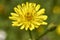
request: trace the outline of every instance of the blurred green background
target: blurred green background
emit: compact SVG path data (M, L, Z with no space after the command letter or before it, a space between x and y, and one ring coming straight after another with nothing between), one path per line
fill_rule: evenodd
M50 23L54 22L55 24L59 25L60 24L60 0L0 0L0 30L4 30L6 32L7 35L5 40L30 40L30 36L28 31L25 31L25 30L21 30L19 28L13 27L11 26L11 20L9 20L9 16L11 12L14 12L13 8L19 4L21 4L26 2L33 2L41 5L41 8L45 8L46 9L46 15L48 15L48 18L47 21L50 24ZM58 32L55 30L46 34L45 36L41 38L40 40L60 40L60 34L58 34ZM48 26L43 26L43 28L38 28L38 29L36 29L31 32L32 33L33 40L35 40L35 38L38 38L39 35L41 35L41 33L45 30L45 27L47 28ZM44 28L44 30L43 29ZM57 6L58 6L58 7ZM56 7L57 7L57 8Z

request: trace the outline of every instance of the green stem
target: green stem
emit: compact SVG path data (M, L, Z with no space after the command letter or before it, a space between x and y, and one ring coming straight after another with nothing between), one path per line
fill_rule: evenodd
M45 30L43 34L39 36L36 40L38 40L48 33L50 31L46 30Z
M41 38L49 32L54 31L56 28L56 26L53 27L49 29L48 27L45 31L44 31L42 35L41 35L35 40L40 40L40 38Z
M30 29L29 31L30 39L32 40L32 35Z

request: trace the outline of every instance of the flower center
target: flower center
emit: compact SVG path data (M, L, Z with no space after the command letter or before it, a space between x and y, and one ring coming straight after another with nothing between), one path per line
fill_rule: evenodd
M31 21L32 19L32 14L31 13L27 13L25 16L25 17L27 21Z

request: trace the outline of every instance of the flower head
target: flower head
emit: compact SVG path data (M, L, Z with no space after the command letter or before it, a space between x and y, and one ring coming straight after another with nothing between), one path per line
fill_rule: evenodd
M53 13L58 14L60 14L60 6L55 6L53 9Z
M57 34L59 34L60 36L60 25L58 25L56 29Z
M16 26L21 28L19 29L22 29L29 30L27 29L32 30L39 27L41 25L47 25L47 23L43 21L47 19L47 16L45 15L43 15L45 11L44 7L43 9L40 9L40 5L38 4L37 6L36 3L30 3L26 2L26 4L22 3L22 5L17 5L17 7L14 7L14 9L15 13L11 13L11 16L8 18L14 21L12 21L12 26Z

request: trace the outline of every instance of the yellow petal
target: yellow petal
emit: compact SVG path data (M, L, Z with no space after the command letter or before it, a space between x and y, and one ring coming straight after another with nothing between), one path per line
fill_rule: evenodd
M24 29L25 26L23 24L20 28L20 29Z
M28 10L28 2L26 2L26 7Z
M38 25L40 25L40 23L35 21L33 21L33 24Z
M32 23L31 26L29 29L32 31L34 29L34 25Z
M22 7L26 6L24 5L26 4L22 3Z
M37 5L35 9L37 12L40 8L40 5Z
M12 24L12 26L17 26L18 24L18 22L13 21Z
M16 26L20 26L24 24L23 23L20 23Z
M40 10L35 14L40 15L45 13L45 9L42 9Z
M37 28L41 25L37 26L34 27Z
M17 5L17 7L20 11L21 9L21 5Z
M43 25L47 25L47 22L42 22L41 24Z
M47 16L45 15L41 15L39 16L35 17L41 19L43 20L46 20L47 18Z
M23 15L22 10L15 7L14 6L14 10L17 14L22 15Z
M36 7L36 3L33 3L33 7L35 8Z
M29 7L31 8L32 7L32 3L29 3Z
M13 20L17 20L17 18L15 17L9 17L9 19Z
M14 8L14 11L18 14L19 14L18 10L15 6Z
M17 5L18 10L19 8L19 13L21 14L22 12L22 16L24 14L25 10L23 8L25 5L23 2L22 7L20 6L22 5Z
M22 11L24 15L27 13L28 9L28 2L26 2L26 6L23 2L22 7Z
M26 25L25 30L28 30L29 26L30 25Z
M12 26L17 26L19 24L12 24Z
M11 13L12 16L19 16L19 15L15 13Z

